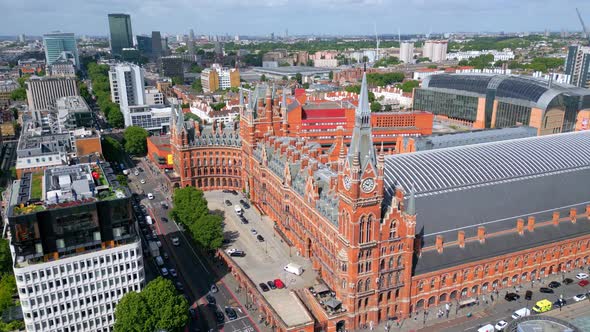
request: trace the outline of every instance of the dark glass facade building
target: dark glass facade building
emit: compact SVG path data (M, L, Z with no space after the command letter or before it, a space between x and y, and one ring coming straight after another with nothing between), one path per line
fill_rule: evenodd
M122 53L122 49L127 48L133 48L133 38L130 15L126 14L109 14L108 17L109 22L110 38L111 53L115 56L120 56Z
M427 111L453 119L472 123L474 128L502 128L520 125L525 125L537 128L540 135L554 133L573 131L576 127L577 115L582 110L590 109L590 90L584 89L569 85L552 83L530 77L487 74L440 74L427 77L423 82L421 88L415 90L413 103L414 109Z
M138 35L137 37L136 35L137 44L137 48L141 55L147 57L151 57L152 55L152 38L148 36L142 36Z

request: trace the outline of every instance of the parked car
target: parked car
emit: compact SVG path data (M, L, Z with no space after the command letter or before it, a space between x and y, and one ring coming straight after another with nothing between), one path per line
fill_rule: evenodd
M154 197L153 193L149 193L148 192L147 197L149 200L153 200L154 198Z
M260 242L264 242L264 237L262 235L258 234L257 236L257 240Z
M563 282L565 285L569 285L569 284L573 283L573 280L570 278L565 278L563 281Z
M244 251L240 250L237 250L233 252L230 255L230 256L235 257L244 257L246 255Z
M215 313L216 319L218 323L223 323L225 321L225 317L221 311L216 311Z
M165 277L169 275L169 272L167 268L163 267L161 270L162 277L163 276Z
M582 281L578 282L578 285L582 287L583 287L587 286L590 282L587 280L580 280Z
M506 321L502 320L498 322L494 327L497 331L503 331L508 324Z
M139 175L139 171L135 170L137 171L134 171L134 175L137 176Z
M169 270L170 274L174 277L177 277L178 276L177 272L174 268L170 268Z
M274 282L275 281L270 280L272 281L267 281L267 285L272 289L276 289L277 288Z
M179 238L178 237L174 237L173 239L172 237L172 242L174 246L179 246L180 244Z
M509 293L505 295L505 300L511 302L509 301L514 301L519 299L520 297L521 296L515 293Z
M225 200L225 205L228 206L232 206L232 202L228 200Z
M209 294L206 295L206 299L208 303L208 304L213 305L217 304L216 303L216 298Z
M264 283L260 283L259 286L263 292L268 292L270 290L268 286L266 286L268 285Z
M246 209L249 209L250 207L250 206L246 201L242 200L239 201L242 206Z
M175 285L176 289L181 292L184 290L184 287L182 283L180 282L176 282Z
M541 287L540 290L541 293L554 293L554 290L550 288L545 287Z
M247 219L242 215L240 215L240 219L242 224L247 224L249 223Z
M239 193L235 190L231 190L232 195L237 196L238 194Z
M548 286L550 288L557 288L561 286L561 284L560 283L556 281L553 281L549 283Z
M235 320L237 318L237 314L235 310L233 308L225 306L225 312L229 319L230 320Z
M145 179L141 179L140 182L141 184L145 184L146 183Z
M218 289L216 285L214 284L212 284L210 288L211 293L217 293L218 291Z
M586 279L590 276L588 274L584 273L578 273L576 276L576 278L582 280L582 279Z
M575 295L573 298L574 301L578 302L582 301L586 299L586 295L584 294L577 294L579 295Z
M556 307L562 307L566 305L567 303L568 302L564 299L559 299L557 300L552 304Z
M164 217L162 217L161 220L166 223L169 222L168 218Z
M275 279L274 282L275 286L280 289L285 288L285 284L283 283L281 279Z
M232 248L231 248L226 251L226 253L231 255L232 253L238 251L238 249Z
M251 234L255 236L258 234L256 230L255 229L251 229Z
M225 189L221 191L224 193L231 193L231 191L227 189Z
M525 294L525 300L531 300L532 298L533 292L529 290L527 290Z

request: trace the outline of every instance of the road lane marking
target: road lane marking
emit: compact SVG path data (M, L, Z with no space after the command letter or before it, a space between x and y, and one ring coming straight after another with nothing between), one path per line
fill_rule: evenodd
M190 249L194 256L196 257L200 264L207 273L210 274L210 272L206 267L198 255L197 255L192 246L184 234L180 229L176 222L174 222L174 224L178 231L181 235L185 241L185 245L187 245Z

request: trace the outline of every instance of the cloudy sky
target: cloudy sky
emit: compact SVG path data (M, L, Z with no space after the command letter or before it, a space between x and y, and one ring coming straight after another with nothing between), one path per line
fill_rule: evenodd
M379 33L412 33L467 31L541 31L547 28L553 31L564 29L575 31L581 30L575 11L576 7L580 8L590 29L590 0L164 0L62 0L58 1L40 0L0 0L1 17L0 24L0 35L13 35L22 33L36 35L55 30L92 35L106 35L108 31L107 14L118 12L131 14L133 33L138 34L159 30L166 34L186 33L192 27L197 34L267 35L274 31L276 35L283 35L287 28L290 35L301 34L372 34L376 23Z

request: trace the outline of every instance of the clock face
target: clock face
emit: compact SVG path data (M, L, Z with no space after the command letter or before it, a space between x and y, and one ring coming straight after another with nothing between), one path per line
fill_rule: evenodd
M343 181L344 186L346 190L349 190L351 186L351 180L349 176L344 176Z
M361 185L361 189L366 193L367 193L371 192L374 188L375 186L375 182L372 178L368 178L363 181Z

